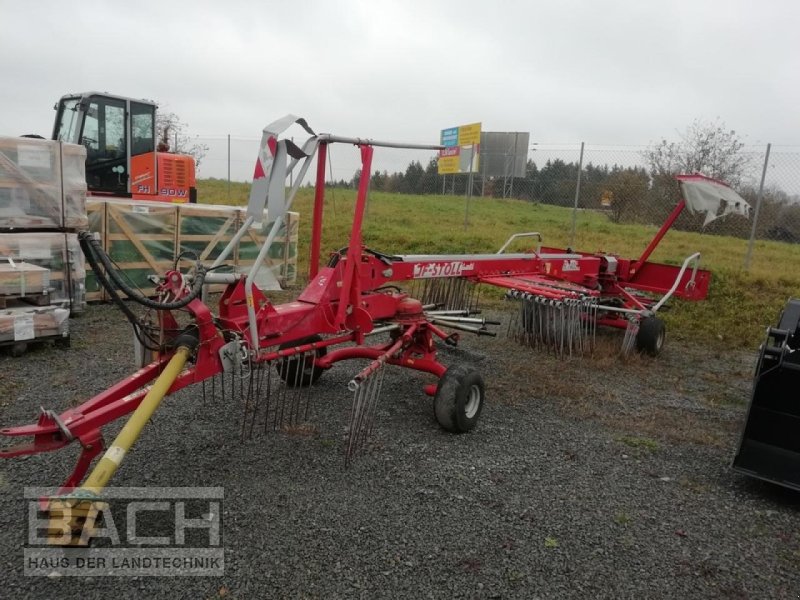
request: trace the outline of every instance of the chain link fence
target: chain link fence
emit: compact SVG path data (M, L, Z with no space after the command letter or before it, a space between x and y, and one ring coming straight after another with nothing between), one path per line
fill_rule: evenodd
M679 199L678 183L670 177L652 177L646 157L647 145L625 146L582 144L533 143L530 148L524 177L485 177L481 174L438 175L436 155L428 151L396 150L375 152L371 179L371 190L402 194L453 195L475 198L508 198L563 207L574 212L571 219L577 231L572 232L571 243L580 246L580 233L601 214L611 224L640 224L657 226L664 222ZM683 213L674 224L674 229L740 238L747 249L742 258L747 268L754 240L764 240L792 244L800 244L800 146L766 146L746 147L740 151L745 167L734 188L752 207L751 216L729 215L704 226L705 215ZM222 135L195 138L209 149L199 167L199 176L240 181L250 181L260 138ZM351 147L336 145L331 148L327 178L329 186L354 188L361 176L357 153Z

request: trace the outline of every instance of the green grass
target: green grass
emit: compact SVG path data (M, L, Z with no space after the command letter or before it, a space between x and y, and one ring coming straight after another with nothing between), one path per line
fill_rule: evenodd
M766 326L774 323L787 298L800 295L800 245L766 241L756 241L750 271L744 272L743 265L748 241L736 238L670 230L649 260L680 265L685 257L697 251L702 252L702 267L713 272L709 297L705 302L673 302L673 310L662 313L671 337L694 340L719 350L732 347L755 348L762 340ZM469 207L469 226L464 226L465 198L450 196L416 196L375 192L370 196L363 232L364 241L371 248L387 253L471 253L496 251L512 233L538 230L543 236L545 245L564 248L569 244L572 214L570 209L515 200L473 198ZM604 214L585 211L578 215L575 246L577 250L612 252L626 258L637 257L655 233L656 227L631 224L612 224ZM322 252L330 252L347 245L353 212L355 191L332 189L326 193ZM198 196L201 203L242 205L247 203L249 184L231 183L221 180L200 180L198 184ZM292 209L300 213L299 283L307 269L313 190L304 187L298 194ZM532 246L533 240L522 240L512 251Z

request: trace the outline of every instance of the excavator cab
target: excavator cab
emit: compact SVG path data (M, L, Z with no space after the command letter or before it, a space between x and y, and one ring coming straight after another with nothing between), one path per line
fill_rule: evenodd
M87 151L86 168L87 185L90 194L176 202L196 202L194 163L193 157L156 151L156 104L147 100L140 100L94 92L63 96L56 106L57 114L52 139L85 146Z

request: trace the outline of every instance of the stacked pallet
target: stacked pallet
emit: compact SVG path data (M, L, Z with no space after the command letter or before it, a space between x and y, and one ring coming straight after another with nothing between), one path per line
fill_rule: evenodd
M45 269L49 277L49 303L68 309L72 313L81 313L85 308L85 283L86 277L85 264L76 233L68 232L52 232L23 230L10 233L0 233L0 261L10 259L19 261Z
M162 275L174 266L175 257L190 251L208 267L218 257L236 233L246 218L244 208L228 206L168 203L133 200L91 198L86 202L90 230L98 234L103 248L131 284L147 295L155 294L155 286L149 276L156 274ZM266 260L256 276L256 284L263 289L271 289L275 281L284 285L290 285L296 281L297 246L299 214L290 212L273 242ZM240 273L248 273L272 225L265 216L263 227L249 230L223 263L225 267L218 270ZM91 272L86 277L86 298L90 301L107 300L107 294Z
M28 341L51 338L63 344L69 341L68 315L83 309L85 269L75 233L88 225L86 212L85 149L81 146L40 139L0 137L0 344L11 345L15 355L23 352Z

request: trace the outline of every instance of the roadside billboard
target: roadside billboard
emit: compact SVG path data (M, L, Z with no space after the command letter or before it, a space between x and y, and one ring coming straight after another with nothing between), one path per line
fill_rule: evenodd
M481 129L481 122L441 130L440 144L446 147L439 151L438 164L438 173L442 175L464 173L477 173L479 169Z

